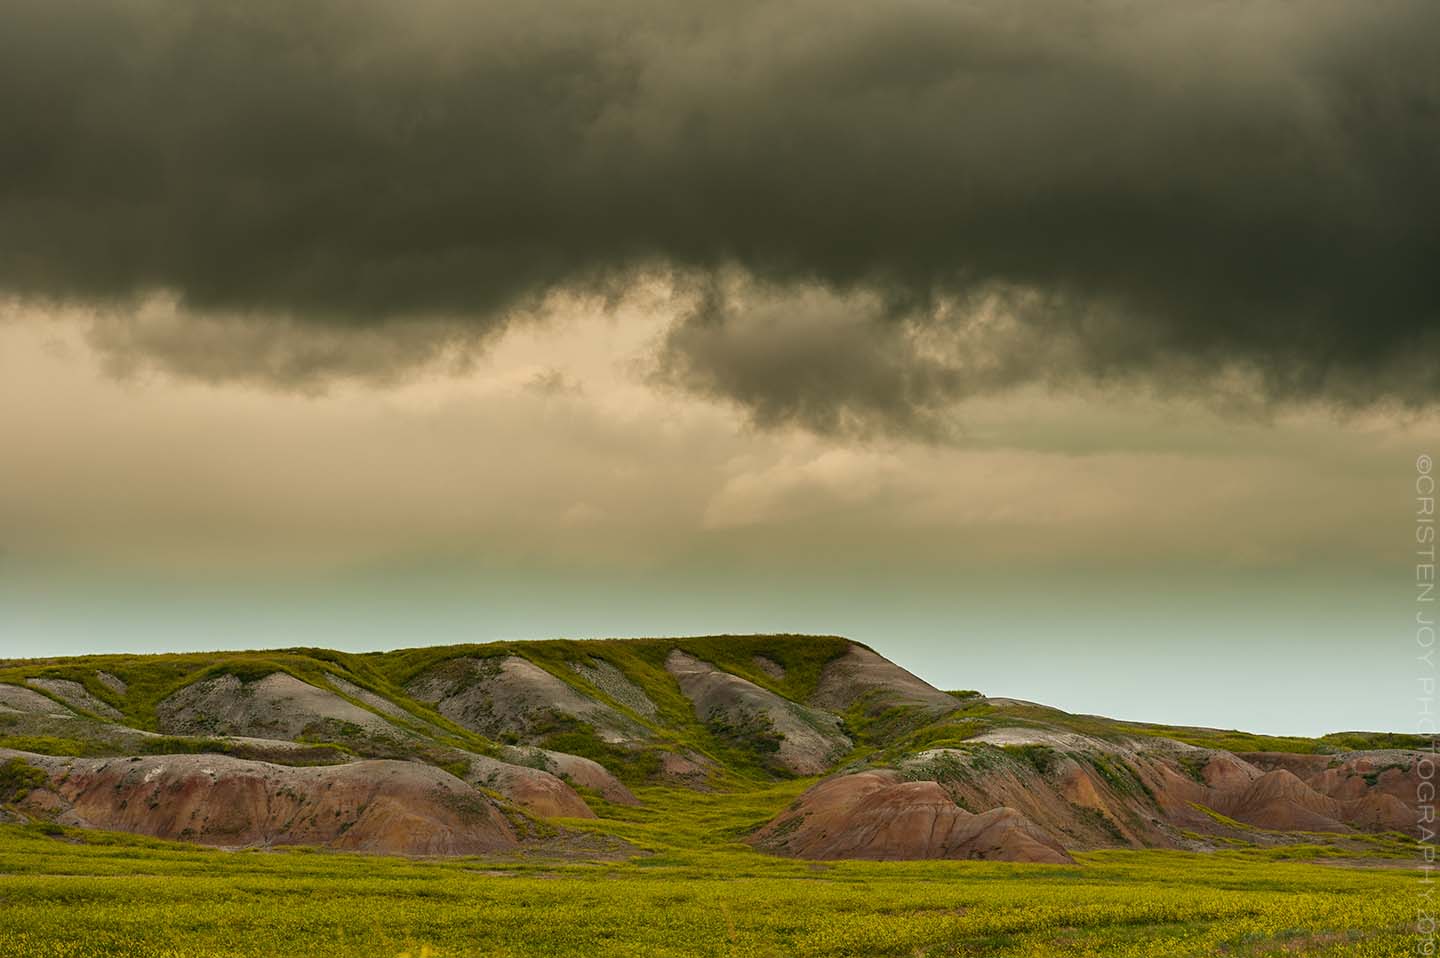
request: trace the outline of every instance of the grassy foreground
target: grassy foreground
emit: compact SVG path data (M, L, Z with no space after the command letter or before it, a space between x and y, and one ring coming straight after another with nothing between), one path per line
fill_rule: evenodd
M1398 868L1352 868L1308 862L1335 852L1322 847L1254 848L1205 855L1154 850L1084 853L1076 867L973 862L805 863L768 857L726 840L801 786L791 783L750 795L683 796L657 788L642 809L606 809L618 817L568 824L625 838L651 854L624 862L528 859L417 861L305 850L227 852L133 837L71 830L56 836L36 826L0 826L0 955L30 958L269 956L802 956L1133 956L1297 955L1394 956L1411 953L1418 873Z

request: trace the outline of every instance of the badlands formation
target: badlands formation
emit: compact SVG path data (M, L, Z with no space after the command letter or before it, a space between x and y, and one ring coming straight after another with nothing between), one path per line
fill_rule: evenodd
M0 661L0 820L49 822L237 848L295 845L406 855L505 854L535 846L595 849L580 825L679 791L724 795L797 779L798 797L742 839L762 852L808 859L973 859L1065 863L1074 851L1110 847L1211 848L1242 842L1262 844L1330 842L1363 855L1366 840L1392 833L1415 835L1422 741L1407 736L1348 732L1310 741L1120 722L967 692L944 692L860 644L833 637L736 636L695 639L510 643L355 654L318 650ZM638 853L617 840L611 853Z

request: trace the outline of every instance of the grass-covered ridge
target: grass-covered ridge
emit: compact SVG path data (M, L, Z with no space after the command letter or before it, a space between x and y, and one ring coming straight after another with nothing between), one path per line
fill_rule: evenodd
M275 650L144 655L111 654L49 659L0 659L0 682L23 685L34 679L62 679L77 683L93 699L120 712L122 725L144 731L157 732L156 706L168 696L196 682L228 674L248 683L280 671L327 690L363 708L372 708L331 677L392 703L403 717L388 720L443 747L498 755L503 746L455 723L406 693L406 685L420 674L452 659L520 656L581 693L609 705L650 730L654 742L643 749L621 749L603 742L581 722L557 725L542 745L596 759L634 784L650 778L663 751L696 752L714 761L721 785L763 781L773 777L761 755L704 726L663 665L676 648L793 701L804 702L813 694L825 666L846 651L848 640L833 636L754 635L635 639L515 641L357 653L302 647ZM1429 747L1422 737L1387 733L1341 732L1317 738L1270 736L1230 730L1168 726L1073 714L1029 703L995 702L969 690L958 694L956 711L938 720L901 707L874 712L862 698L842 717L857 746L851 761L868 755L881 762L923 749L957 747L990 729L1019 726L1060 728L1106 740L1142 737L1168 737L1196 746L1242 752L1332 753L1360 749ZM57 754L122 754L141 750L132 737L115 736L107 718L72 702L66 705L88 720L59 735L52 728L39 733L12 716L0 715L0 746ZM572 662L609 663L656 705L656 715L641 715L571 668ZM371 742L329 739L311 744L336 750L335 758L348 753L393 754ZM174 740L176 751L205 750L204 739ZM32 691L61 702L53 692L32 686ZM782 674L761 666L762 659L780 666ZM100 676L123 683L123 691Z
M0 682L23 685L34 679L62 679L78 683L90 696L121 713L120 724L144 732L158 732L156 707L168 697L192 684L231 674L247 684L279 672L327 690L363 708L374 708L330 679L334 676L399 708L406 717L386 719L440 747L440 753L418 755L438 765L454 759L442 751L451 748L499 756L505 743L492 741L457 724L405 692L415 676L453 659L520 656L582 693L620 710L651 731L654 741L645 748L621 748L602 741L582 722L559 722L540 745L597 760L632 784L649 780L665 751L695 753L712 762L717 785L768 780L772 775L758 755L717 735L696 719L691 705L663 666L668 655L678 649L719 666L787 698L802 701L813 692L825 664L845 652L849 640L826 636L760 635L640 639L513 641L356 653L301 647L272 650L144 655L109 654L65 658L0 660ZM51 754L117 755L154 750L121 733L105 717L72 704L66 705L90 722L72 723L64 735L42 734L0 720L0 746ZM646 695L659 711L655 716L640 715L579 675L570 662L609 662ZM315 747L378 757L399 757L393 744L353 737L313 741ZM212 739L171 737L175 752L203 751ZM781 665L785 675L778 679L756 665L757 656ZM53 693L32 686L33 691L65 704ZM123 691L102 680L102 674L124 684ZM208 750L237 753L234 747L221 744ZM412 752L425 751L412 743L404 748ZM327 760L317 753L306 761Z
M1303 754L1326 754L1379 749L1430 749L1432 740L1426 736L1388 732L1336 732L1317 737L1281 736L1212 728L1156 724L1073 713L1033 703L997 703L982 697L963 699L958 710L941 721L930 724L893 744L892 752L956 746L988 730L1009 727L1059 728L1105 741L1116 742L1129 739L1166 738L1203 748L1241 753L1272 752Z

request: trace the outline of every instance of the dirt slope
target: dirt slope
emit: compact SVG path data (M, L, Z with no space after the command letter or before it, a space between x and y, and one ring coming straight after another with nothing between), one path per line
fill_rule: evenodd
M646 718L654 719L658 711L655 705L640 687L628 678L622 670L606 660L589 659L582 661L578 660L569 662L570 668L597 689L627 708Z
M483 755L469 755L468 760L469 771L463 777L466 782L496 791L513 803L538 817L595 818L595 814L584 801L568 784L549 772L534 768L513 764Z
M73 717L74 713L65 706L34 690L14 685L0 683L0 711L20 712L57 717Z
M698 719L737 738L774 742L778 764L794 773L804 775L821 773L854 744L843 732L839 717L785 699L740 677L720 670L677 649L666 658L665 667L676 679L683 693L692 703Z
M1282 769L1266 773L1242 789L1222 792L1212 798L1212 808L1236 820L1262 828L1281 830L1297 830L1321 832L1350 830L1343 822L1345 810L1340 803L1315 791L1290 772Z
M999 808L977 815L964 810L935 782L903 781L895 771L872 771L831 777L807 791L794 805L751 838L752 845L788 856L815 859L980 859L1031 862L1067 863L1073 860L1051 836L1013 809Z
M17 756L49 773L50 785L31 792L22 805L28 811L50 813L60 823L226 846L303 844L381 853L428 855L476 854L514 848L520 841L504 813L482 794L441 770L413 762L371 761L328 767L290 767L213 755L157 756L121 759L59 758L0 750L0 760Z
M103 670L98 670L95 674L98 680L113 692L123 696L128 692L128 685L125 681L114 675Z
M649 738L645 727L607 704L588 697L522 657L513 655L504 657L450 659L420 674L407 685L406 691L417 700L434 705L444 717L488 737L499 739L509 735L524 741L537 741L545 732L565 725L567 720L589 724L604 741L617 744Z
M419 721L416 717L397 704L375 693L361 687L338 675L331 673L326 675L325 680L332 688L346 696L362 703L367 708L400 724L415 723Z
M80 683L72 680L37 678L29 680L28 684L56 696L72 708L85 711L113 720L120 720L122 716L119 711L94 696Z
M862 698L868 711L877 712L895 706L917 707L938 715L956 708L960 703L956 698L930 685L911 673L867 648L852 644L845 653L825 666L816 690L808 701L812 705L835 712L844 712Z
M635 806L641 804L629 788L599 763L591 759L536 747L506 747L503 752L506 759L515 764L539 768L553 775L599 793L605 800L618 804Z
M293 740L307 733L318 738L335 725L355 727L374 736L401 736L401 731L381 716L348 701L330 691L308 684L284 672L276 672L249 683L230 673L194 683L160 701L156 710L160 730L173 734L206 735L222 734Z

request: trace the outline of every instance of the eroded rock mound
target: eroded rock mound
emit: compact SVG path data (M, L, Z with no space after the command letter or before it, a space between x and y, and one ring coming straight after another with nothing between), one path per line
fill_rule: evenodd
M334 673L330 673L325 676L325 681L342 694L360 702L369 709L397 722L404 723L415 723L419 721L416 717L397 704Z
M1264 774L1260 769L1232 753L1219 751L1209 753L1201 769L1200 776L1206 786L1224 791L1245 789Z
M818 859L979 859L1027 862L1068 863L1073 860L1053 838L1014 809L998 808L976 815L958 806L938 783L931 781L905 781L894 770L875 770L831 777L808 790L787 810L749 839L758 848L794 857Z
M658 713L657 708L644 691L613 664L602 659L569 662L570 668L596 688L620 704L647 718L654 718Z
M659 775L662 780L696 790L708 790L710 779L716 768L714 762L697 752L687 750L682 753L670 751L662 752Z
M344 699L330 691L313 686L282 671L247 683L231 673L196 682L165 698L157 706L158 727L170 734L207 735L237 735L264 738L295 739L306 733L314 735L349 726L374 736L399 737L402 731L381 716Z
M586 696L553 675L520 656L451 659L421 673L405 687L412 697L435 706L444 717L490 738L499 739L509 734L532 742L568 719L590 725L602 740L616 744L646 738L648 733L639 723L606 704Z
M1339 802L1319 794L1290 772L1282 769L1266 773L1240 790L1223 793L1214 798L1211 807L1235 820L1261 828L1288 831L1349 831L1348 826L1344 824L1345 810Z
M612 803L636 806L641 804L629 788L599 763L590 759L566 753L533 747L507 747L504 751L506 759L515 764L539 768L576 785L593 790Z
M551 773L536 768L513 764L486 756L473 754L468 756L469 772L463 777L467 782L496 791L514 804L539 817L596 818L595 814L578 794L566 783Z
M1409 777L1414 774L1414 753L1389 753L1385 758L1287 755L1275 758L1267 769L1228 752L1199 748L1163 738L1104 740L1064 730L1013 727L986 732L960 747L930 749L896 761L906 778L938 780L950 796L969 809L1012 807L1070 847L1194 847L1196 833L1254 840L1257 832L1332 832L1395 830L1413 833L1420 819ZM1309 771L1310 781L1303 780L1289 768Z
M121 678L103 670L99 670L95 674L98 680L109 689L113 692L119 695L125 695L128 691L128 684Z
M67 707L36 691L7 683L0 683L0 711L7 711L68 718L74 717L74 713Z
M1423 753L1413 751L1388 749L1351 752L1335 755L1305 754L1265 752L1242 754L1240 758L1257 767L1269 771L1280 769L1289 771L1319 793L1341 801L1356 800L1376 793L1389 795L1408 804L1414 804L1422 779L1418 763Z
M741 741L774 745L777 763L795 774L808 775L825 771L833 761L852 747L852 741L843 733L838 716L789 701L740 677L724 671L676 649L666 658L665 667L676 679L683 693L692 702L697 719Z
M903 668L864 647L852 644L846 652L825 665L810 704L836 712L843 712L862 699L867 711L877 712L895 706L910 706L922 709L937 716L957 708L960 703L956 698L932 686Z
M1306 791L1325 800L1319 801L1301 793L1301 804L1307 812L1320 814L1352 827L1370 830L1396 830L1414 833L1421 820L1418 795L1425 776L1420 768L1421 752L1394 749L1350 752L1337 755L1276 753L1248 753L1237 758L1266 771L1267 777L1282 772L1302 782ZM1246 809L1236 809L1232 817L1243 820ZM1291 784L1289 794L1300 791ZM1317 828L1313 830L1340 830Z
M904 758L896 763L906 779L938 781L952 799L975 812L1010 807L1068 847L1174 847L1176 835L1155 803L1158 797L1147 768L1130 764L1130 757L1114 746L1082 748L1089 738L1029 729L1017 731L1023 743L1001 746L979 741L969 747L929 749ZM1036 737L1048 742L1073 742L1073 752L1031 741ZM1180 799L1174 803L1198 821L1203 816Z
M28 680L28 684L51 694L60 699L72 708L85 711L108 719L117 721L122 718L121 713L89 692L80 682L64 679L36 678Z
M17 757L46 771L50 783L29 793L22 807L51 816L61 824L115 830L228 847L304 844L388 854L435 855L475 854L513 849L520 841L509 820L493 802L457 778L431 766L401 761L366 761L326 767L290 767L213 755L152 756L140 758L59 758L0 750L0 759Z

